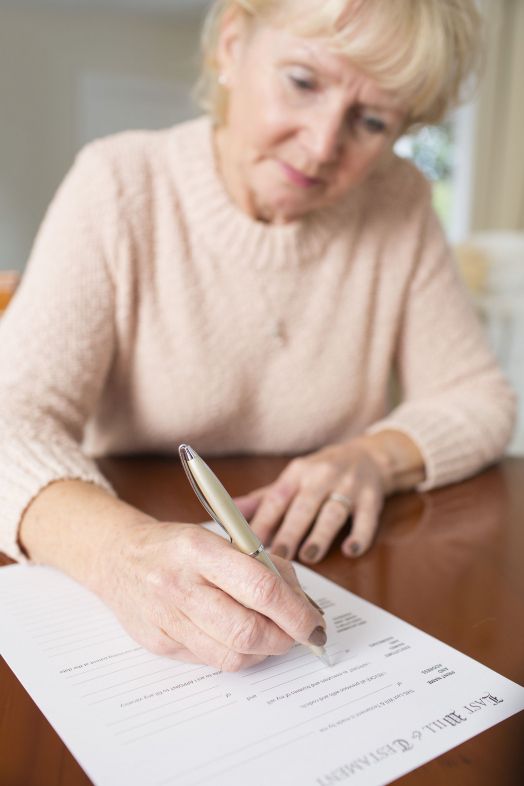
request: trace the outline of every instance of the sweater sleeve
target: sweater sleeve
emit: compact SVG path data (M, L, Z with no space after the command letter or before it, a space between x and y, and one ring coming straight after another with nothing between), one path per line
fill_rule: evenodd
M369 433L393 428L409 436L417 445L425 460L426 478L418 490L426 490L466 478L501 457L511 437L516 413L516 398L492 354L465 287L458 274L452 254L431 204L428 194L418 259L408 288L398 342L396 361L403 402L385 418L371 427Z
M115 336L114 321L114 291L109 262L117 252L117 205L109 169L99 158L95 144L81 153L52 201L37 236L21 285L0 324L0 548L16 560L25 559L17 542L18 528L22 515L33 498L51 482L62 479L82 479L113 491L94 462L82 452L81 443L85 424L96 405L113 356Z

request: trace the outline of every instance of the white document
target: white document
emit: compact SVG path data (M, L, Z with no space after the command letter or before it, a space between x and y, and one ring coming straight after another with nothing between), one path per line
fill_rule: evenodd
M0 569L0 648L2 655L96 786L169 786L198 786L269 786L329 786L346 783L375 786L388 783L524 708L524 689L455 650L299 565L297 573L306 591L325 611L332 668L327 668L305 648L297 644L286 656L271 658L244 672L229 674L152 655L135 643L122 629L110 611L91 593L60 573L45 567L15 566Z

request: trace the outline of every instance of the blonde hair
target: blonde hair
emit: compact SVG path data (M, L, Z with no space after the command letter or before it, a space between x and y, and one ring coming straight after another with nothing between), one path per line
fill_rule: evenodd
M226 94L218 80L217 47L222 21L225 15L233 11L243 12L248 18L286 28L297 35L326 37L334 52L345 56L357 67L373 78L382 89L395 92L410 110L406 126L437 123L464 98L463 89L472 85L471 77L477 75L481 60L481 19L474 0L321 0L214 0L205 21L202 36L202 72L195 91L200 104L219 124L224 120Z

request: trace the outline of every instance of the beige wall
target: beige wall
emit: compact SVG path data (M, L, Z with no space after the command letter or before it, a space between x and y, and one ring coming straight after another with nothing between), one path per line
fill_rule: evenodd
M58 184L69 167L79 144L78 111L79 90L85 75L93 72L117 77L131 77L168 83L172 80L190 90L197 70L199 19L184 15L179 19L107 12L71 11L67 12L0 9L0 269L23 268L30 250L31 243L46 207Z
M522 151L524 135L524 0L483 0L483 8L486 15L487 54L485 71L478 96L475 135L475 149L472 178L472 210L471 225L473 230L501 230L524 231L524 160Z

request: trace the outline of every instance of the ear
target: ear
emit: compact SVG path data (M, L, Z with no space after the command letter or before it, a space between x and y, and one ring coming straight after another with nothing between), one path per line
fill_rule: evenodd
M216 52L217 65L219 73L224 75L227 82L230 83L240 58L242 47L246 37L247 31L247 23L246 14L236 4L228 9L221 22Z

